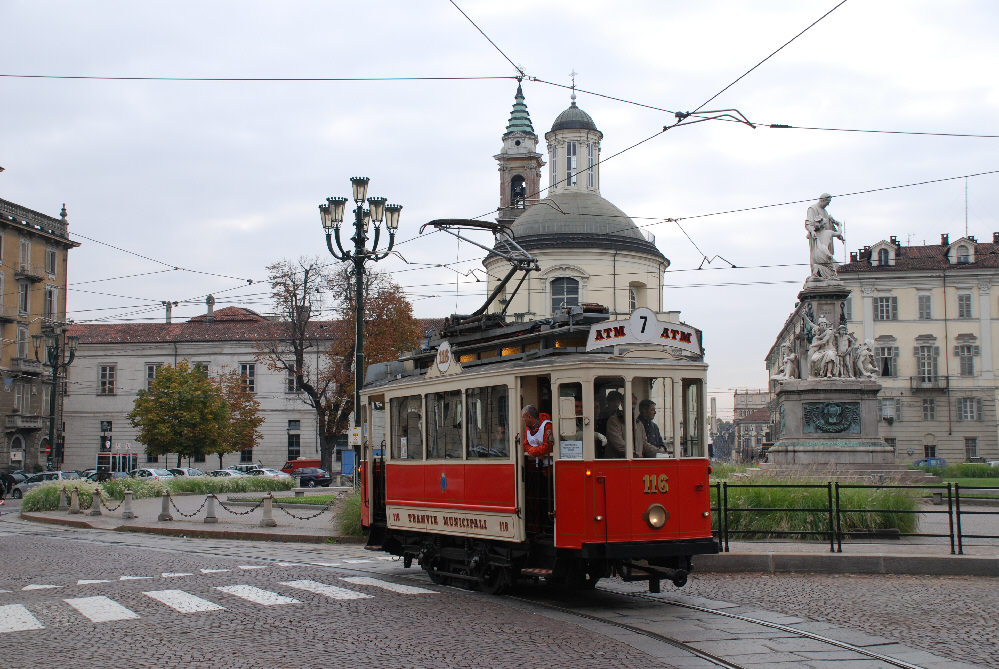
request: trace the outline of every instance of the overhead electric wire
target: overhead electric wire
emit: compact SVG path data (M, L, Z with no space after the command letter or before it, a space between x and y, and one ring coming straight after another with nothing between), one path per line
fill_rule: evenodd
M523 69L514 63L507 55L460 7L452 0L450 0L451 3L478 31L517 71L522 78L525 74Z
M465 76L401 76L379 77L205 77L159 76L67 75L0 73L1 78L76 80L141 81L196 82L379 82L402 81L448 81L517 79L517 75Z

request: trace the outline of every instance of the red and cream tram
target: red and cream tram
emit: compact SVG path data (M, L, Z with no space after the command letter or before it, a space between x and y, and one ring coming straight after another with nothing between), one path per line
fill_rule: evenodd
M436 583L451 582L492 592L502 592L519 577L541 578L573 587L592 587L600 578L616 574L628 580L648 580L651 591L658 592L662 578L684 585L693 555L718 552L711 534L709 468L704 435L705 376L700 330L662 319L643 307L624 320L610 321L605 313L574 313L539 322L502 325L465 334L454 328L425 351L394 362L370 366L363 391L362 522L370 531L368 548L402 556L408 568L415 559ZM550 416L554 441L550 454L539 457L525 456L522 411L529 404L539 409L542 421Z

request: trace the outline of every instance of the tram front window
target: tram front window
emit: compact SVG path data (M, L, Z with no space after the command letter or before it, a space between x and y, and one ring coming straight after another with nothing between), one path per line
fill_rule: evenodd
M423 446L421 408L421 399L419 395L398 398L393 398L390 403L391 417L391 458L396 459L423 459Z
M466 396L468 453L468 458L505 458L509 457L508 402L508 390L506 386L495 386L469 389Z
M638 400L635 418L635 449L636 457L675 457L674 413L673 382L672 378L646 377L636 377L632 382L632 392Z
M684 378L683 383L683 423L681 427L681 441L682 451L681 455L685 456L704 457L703 434L701 428L704 419L702 398L703 392L703 381L699 379L692 379Z
M597 416L595 423L596 441L596 458L626 458L626 437L624 408L625 386L623 377L598 377L594 382L594 405Z
M455 458L462 459L462 392L457 390L440 393L431 393L426 396L426 402L428 421L428 459Z

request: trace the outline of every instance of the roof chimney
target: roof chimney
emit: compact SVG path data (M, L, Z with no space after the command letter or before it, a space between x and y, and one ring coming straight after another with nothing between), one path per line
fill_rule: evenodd
M166 311L165 316L165 324L172 324L172 307L177 305L177 302L165 301L160 302L165 308Z
M942 234L941 235L941 246L945 246L949 245L949 235L945 233L944 233Z
M215 298L210 293L206 298L207 311L206 318L206 322L214 322L215 320L213 309L215 302Z

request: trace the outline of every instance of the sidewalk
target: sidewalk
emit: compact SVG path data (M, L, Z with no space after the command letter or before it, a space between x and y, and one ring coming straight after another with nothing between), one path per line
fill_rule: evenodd
M999 539L964 539L963 555L952 555L948 537L904 537L895 539L844 539L841 552L830 552L829 541L730 541L729 552L694 557L694 571L704 573L828 573L986 576L999 577ZM239 497L253 497L257 494L221 496L216 509L217 523L205 523L204 495L175 495L169 509L172 520L158 521L163 506L161 498L135 500L132 506L136 519L123 520L120 507L112 513L103 508L101 516L90 516L87 510L77 514L60 511L21 513L22 518L36 522L126 532L141 532L177 536L315 543L364 543L364 537L341 537L330 508L308 505L280 505L281 497L275 497L273 512L275 527L260 526L264 508L253 509L254 503L238 502ZM998 534L996 516L971 516L964 521L965 534ZM943 534L948 532L947 520L934 513L939 507L929 507L921 523L921 532ZM112 500L107 506L114 508L120 503Z

